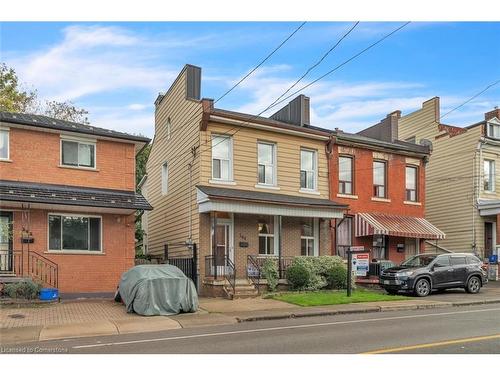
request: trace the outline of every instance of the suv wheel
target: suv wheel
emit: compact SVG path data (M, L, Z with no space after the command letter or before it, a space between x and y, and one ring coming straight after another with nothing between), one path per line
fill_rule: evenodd
M428 280L426 279L419 279L416 283L414 288L415 294L419 297L424 297L430 294L431 290L430 284Z
M475 294L479 292L481 288L481 283L480 279L476 276L472 276L468 281L465 290L466 288L466 292L473 294Z

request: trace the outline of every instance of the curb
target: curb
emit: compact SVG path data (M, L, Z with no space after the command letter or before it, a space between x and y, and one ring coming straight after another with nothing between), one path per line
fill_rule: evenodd
M500 299L496 299L492 300L473 301L459 302L438 302L418 304L410 305L406 306L402 305L390 306L382 306L344 310L318 311L306 312L308 311L274 315L265 315L248 317L246 318L236 317L237 323L270 320L291 319L309 317L329 316L378 312L399 311L404 311L426 309L438 308L457 307L500 303Z

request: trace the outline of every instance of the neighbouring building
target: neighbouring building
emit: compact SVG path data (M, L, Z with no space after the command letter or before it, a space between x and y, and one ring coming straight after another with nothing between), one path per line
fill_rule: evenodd
M300 95L270 118L250 115L216 108L211 99L201 99L201 69L187 64L167 92L159 95L155 103L155 134L147 167L147 197L155 209L147 214L147 252L154 255L190 252L196 243L198 258L199 293L203 295L221 295L237 293L255 293L254 287L260 280L249 283L266 258L276 262L281 276L293 257L303 255L331 255L330 219L342 219L347 206L329 199L328 163L332 150L326 147L330 137L329 131L312 127L309 122L309 98Z
M58 287L62 293L111 293L115 291L122 273L134 265L135 249L135 214L137 210L148 210L152 208L143 197L135 192L135 156L149 142L148 138L51 118L44 116L0 112L0 279L26 277L42 282L46 286Z
M460 127L442 123L439 98L435 97L423 103L422 108L399 118L398 138L417 143L431 143L433 151L428 164L426 189L427 195L427 217L447 233L447 238L441 242L442 246L452 251L473 252L485 258L499 253L500 241L500 180L497 171L500 164L500 109L496 108L486 113L483 120L466 127Z
M425 191L426 177L426 168L431 152L430 146L406 142L397 140L398 120L398 113L391 113L379 123L356 134L351 134L340 131L334 132L331 143L333 157L330 160L330 198L350 206L345 217L335 222L336 227L334 244L335 254L345 257L346 251L350 246L362 246L370 251L370 259L375 260L389 260L397 263L424 250L430 243L434 245L445 238L445 234L425 219L426 199Z

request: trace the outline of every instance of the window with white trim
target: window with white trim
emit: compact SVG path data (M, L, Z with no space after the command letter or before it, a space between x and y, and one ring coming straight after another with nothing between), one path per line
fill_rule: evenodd
M5 129L0 129L0 159L8 160L9 158L9 130Z
M417 202L418 198L417 194L418 168L413 166L406 166L405 177L405 183L406 187L405 192L405 197L406 201Z
M232 139L230 136L216 135L212 135L211 143L212 147L212 179L229 181L232 180Z
M95 143L84 142L68 140L61 140L61 164L67 166L82 167L91 168L95 168Z
M74 251L101 251L101 217L94 216L49 214L48 218L49 238L49 250Z
M500 139L500 124L495 123L491 122L488 122L487 125L487 135L488 137Z
M373 160L373 196L379 198L387 198L387 191L386 187L387 181L387 161Z
M170 140L171 136L171 122L170 118L167 119L166 130L166 139L169 140Z
M270 143L258 142L258 183L268 185L276 185L276 144Z
M316 255L316 251L317 241L316 235L315 220L312 218L303 218L301 222L301 256L312 256Z
M275 255L275 248L274 244L275 238L274 233L275 229L274 222L274 216L266 216L262 217L259 217L258 222L259 250L259 255Z
M168 184L169 180L168 175L168 162L166 162L162 165L161 182L161 190L163 195L166 195L168 192Z
M317 160L316 151L313 150L301 149L300 180L300 185L301 189L316 190L317 182Z
M353 164L354 158L350 156L339 156L339 194L346 194L353 195Z
M494 192L495 190L495 164L494 160L484 160L484 167L483 186L484 190L490 192Z

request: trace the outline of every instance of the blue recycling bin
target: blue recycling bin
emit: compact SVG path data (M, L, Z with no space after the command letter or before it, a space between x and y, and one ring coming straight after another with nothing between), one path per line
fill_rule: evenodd
M45 301L49 301L58 299L59 297L58 289L54 288L42 288L40 291L39 299Z
M489 258L489 262L490 264L494 263L494 264L498 263L498 255L490 255Z

